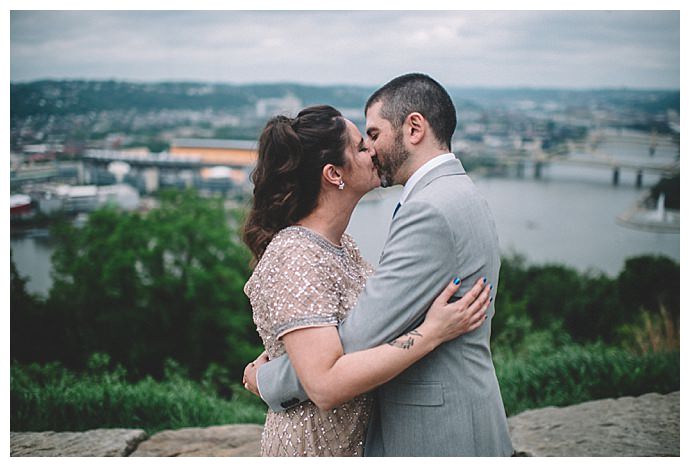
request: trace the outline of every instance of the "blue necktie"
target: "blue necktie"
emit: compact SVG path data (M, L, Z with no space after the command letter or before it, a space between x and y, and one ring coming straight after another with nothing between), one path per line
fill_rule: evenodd
M397 212L401 206L400 202L398 202L396 206L392 217L394 218Z

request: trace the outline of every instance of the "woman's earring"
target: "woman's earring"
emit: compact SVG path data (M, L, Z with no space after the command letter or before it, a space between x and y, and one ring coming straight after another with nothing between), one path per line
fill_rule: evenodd
M339 183L338 188L339 190L343 190L345 186L345 184L343 180L341 179Z

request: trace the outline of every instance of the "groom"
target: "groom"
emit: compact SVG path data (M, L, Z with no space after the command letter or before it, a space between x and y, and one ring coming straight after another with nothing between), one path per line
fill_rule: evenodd
M449 150L456 123L456 112L449 95L441 85L428 76L414 73L395 78L375 92L365 105L366 130L383 186L404 185L378 268L367 284L356 305L338 328L345 353L373 347L392 340L418 326L431 303L450 278L460 273L463 294L480 277L485 276L491 284L497 285L500 265L498 238L489 207L465 172L460 162ZM492 361L489 343L494 304L487 311L487 319L480 328L444 344L394 379L376 390L377 401L368 429L365 450L366 456L510 456L512 451L504 408ZM261 396L273 411L281 411L307 399L286 355L258 367L257 382Z

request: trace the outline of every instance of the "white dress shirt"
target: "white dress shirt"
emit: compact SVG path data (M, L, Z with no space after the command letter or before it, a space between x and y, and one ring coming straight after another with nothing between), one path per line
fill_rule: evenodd
M422 177L436 167L445 162L457 159L453 153L447 153L435 157L424 164L415 171L405 184L400 198L399 203L402 206L405 202L407 198L412 191L414 187Z

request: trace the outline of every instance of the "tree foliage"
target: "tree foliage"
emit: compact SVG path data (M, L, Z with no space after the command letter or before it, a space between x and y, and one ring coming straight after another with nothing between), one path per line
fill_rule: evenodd
M526 349L534 349L534 342L541 342L537 347L543 347L545 338L553 344L549 348L571 342L586 344L597 342L620 346L626 344L625 336L630 334L630 326L638 322L643 312L649 313L657 320L662 320L668 313L677 329L680 304L680 266L669 258L646 255L627 259L619 277L612 278L600 273L590 272L582 273L563 265L526 265L524 258L517 256L504 258L501 267L500 284L496 299L496 314L493 320L492 344L511 353Z
M213 362L221 364L238 376L245 362L260 352L247 298L242 291L249 274L249 254L230 225L239 223L238 213L227 214L220 199L203 199L193 191L161 193L160 207L147 213L124 213L108 207L92 213L86 225L82 229L63 223L54 232L59 244L53 257L54 283L45 307L56 319L51 338L44 341L30 339L35 326L30 325L11 330L18 340L27 340L18 347L32 346L46 359L60 360L73 367L80 367L93 352L104 352L128 369L133 376L162 375L165 360L172 357L197 377ZM14 312L29 316L36 313L19 305ZM12 356L27 357L27 352L17 348Z

